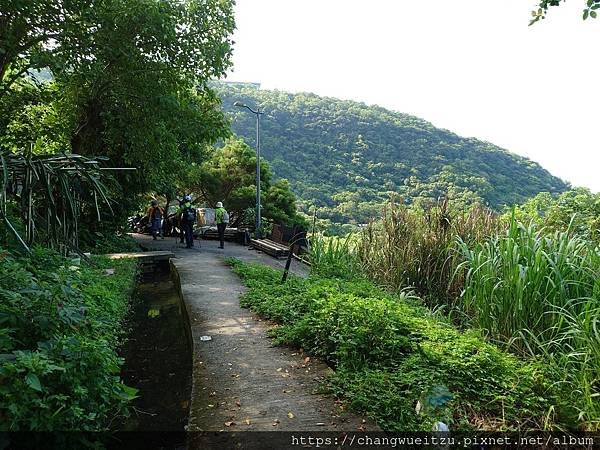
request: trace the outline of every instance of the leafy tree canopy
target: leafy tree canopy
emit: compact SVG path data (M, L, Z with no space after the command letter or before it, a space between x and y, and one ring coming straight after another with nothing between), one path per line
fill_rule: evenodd
M138 193L156 191L167 194L187 172L188 165L203 160L207 146L228 135L227 123L219 108L219 100L207 86L207 80L222 77L230 64L233 22L233 2L229 0L104 0L91 2L76 0L0 0L0 147L17 153L34 148L36 152L72 151L79 154L108 156L112 167L135 167L138 171L118 172L115 197L123 214L136 200Z
M249 147L243 140L236 138L229 138L221 148L215 149L211 157L201 165L192 170L190 178L196 180L190 187L190 191L200 193L199 198L204 201L213 208L218 201L222 201L230 214L232 223L237 224L243 221L254 221L256 198L256 155L255 150ZM260 169L261 177L261 202L262 216L277 223L292 224L303 224L303 220L298 216L295 196L291 191L289 182L283 179L272 182L272 174L268 163L261 159Z
M543 192L528 200L523 204L516 207L506 214L515 214L518 219L526 223L532 220L539 225L544 226L553 231L558 230L562 231L567 230L580 235L585 238L600 242L600 193L592 193L588 188L576 188L557 195L553 195L547 192Z
M532 18L530 22L530 26L531 25L537 22L541 19L545 19L546 16L550 7L558 6L566 0L540 0L537 10L532 11ZM583 9L583 20L589 19L587 17L596 18L597 16L597 11L600 7L600 0L585 0L585 6Z

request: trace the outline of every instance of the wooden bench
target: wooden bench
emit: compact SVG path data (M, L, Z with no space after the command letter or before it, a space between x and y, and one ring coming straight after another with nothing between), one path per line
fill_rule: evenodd
M282 257L288 256L289 251L288 247L282 244L273 241L269 239L250 239L250 245L254 248L277 258Z

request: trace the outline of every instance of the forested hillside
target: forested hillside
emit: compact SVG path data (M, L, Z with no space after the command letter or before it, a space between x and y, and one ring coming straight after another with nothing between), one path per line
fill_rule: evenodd
M558 192L566 189L567 185L531 160L513 154L492 144L471 138L463 138L449 131L440 129L417 117L387 110L381 107L309 94L293 94L259 89L253 86L217 84L215 88L222 100L222 108L231 114L233 131L246 139L250 145L255 146L255 116L244 109L232 107L237 100L266 112L261 121L261 155L268 160L276 177L288 178L305 211L314 203L320 208L319 216L328 218L335 222L365 222L380 210L379 204L388 198L391 193L397 193L410 202L434 199L446 195L460 203L468 203L479 200L495 208L521 202L541 191Z

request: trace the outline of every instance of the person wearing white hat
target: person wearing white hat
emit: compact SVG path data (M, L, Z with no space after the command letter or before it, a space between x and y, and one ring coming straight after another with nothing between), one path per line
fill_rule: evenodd
M215 217L219 236L220 244L219 248L224 249L224 233L227 226L229 222L229 215L223 206L222 202L217 202L216 205Z

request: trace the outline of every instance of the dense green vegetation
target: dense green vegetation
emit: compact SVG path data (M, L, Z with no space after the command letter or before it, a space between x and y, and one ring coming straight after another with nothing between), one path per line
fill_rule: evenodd
M252 149L241 139L231 138L225 141L223 146L214 150L208 159L201 164L193 166L190 171L194 173L193 180L189 185L189 191L197 195L196 200L212 207L219 201L223 202L230 215L230 225L235 226L242 224L254 226L256 214L256 151ZM261 184L261 216L269 222L282 223L290 225L306 225L305 221L298 213L295 196L291 190L289 182L283 178L273 182L269 163L261 158L260 168Z
M558 401L541 365L534 360L522 360L486 343L474 332L462 333L420 305L417 299L406 293L388 294L368 281L312 276L306 280L293 277L281 285L281 272L262 266L230 261L249 289L241 301L243 305L280 324L272 330L277 342L300 347L329 361L337 369L330 380L333 392L347 400L352 406L373 416L383 429L397 431L431 430L434 421L443 420L454 430L484 429L493 430L538 429L572 425ZM430 406L425 399L430 396L446 398ZM424 414L414 412L418 400L424 405ZM555 416L547 418L546 413L552 405L556 405Z
M471 138L463 138L410 115L390 111L380 107L308 94L291 94L248 87L217 84L215 88L222 101L224 110L232 115L232 129L253 146L255 138L255 116L232 106L236 100L259 107L265 112L261 122L261 152L271 165L275 177L289 180L303 210L308 213L311 204L319 206L319 217L339 223L354 221L364 223L381 213L382 205L393 192L410 202L423 202L447 195L456 203L469 204L478 201L496 208L522 202L540 192L561 192L567 185L530 160L510 153L491 144Z
M585 239L600 243L600 193L595 194L584 188L576 188L554 196L546 192L542 192L520 205L515 206L514 213L517 218L524 222L533 221L536 225L541 226L550 231L568 230L570 234L575 234Z
M138 170L114 172L116 183L109 184L113 210L102 208L102 221L121 220L143 201L142 194L154 191L172 197L189 181L187 169L192 162L201 162L212 144L230 132L218 105L218 100L206 84L208 79L222 77L230 65L233 23L233 2L226 0L192 0L181 2L154 0L107 0L102 2L33 0L3 3L0 34L0 153L35 154L76 153L92 157L102 156L110 158L102 165L117 168L130 167ZM94 232L99 223L94 214L88 214L86 226Z
M0 153L0 246L9 249L17 247L20 251L30 252L30 247L36 242L43 242L46 246L57 250L64 254L77 249L80 243L79 225L82 210L87 210L88 215L94 212L100 218L100 206L110 210L109 200L106 196L106 189L102 183L98 162L78 155L60 155L4 154Z
M96 259L79 265L53 251L36 247L43 244L67 255L86 250L97 252L133 249L135 245L121 233L125 218L144 202L146 193L155 192L172 198L190 183L190 167L200 164L212 150L212 144L230 134L217 97L207 85L209 79L222 77L230 66L233 22L233 2L228 0L188 0L180 2L157 0L107 0L99 2L55 0L4 1L0 10L0 430L102 430L117 426L134 391L120 383L117 348L124 335L123 323L136 277L133 262ZM116 168L110 177L99 169ZM104 268L115 268L115 274L105 274Z
M136 263L130 260L108 260L96 257L89 263L82 261L80 265L51 251L35 248L31 257L15 257L0 249L0 398L0 430L104 430L116 425L120 417L127 413L126 404L136 392L121 383L119 373L122 362L117 354L117 348L124 337L124 320L129 309L130 298L136 279ZM114 275L104 272L109 268L114 269Z
M564 393L576 415L591 427L598 428L600 424L600 405L597 400L600 376L600 335L598 327L600 318L600 253L597 247L577 236L570 236L566 231L550 233L533 225L525 226L513 220L506 231L469 248L464 242L459 244L465 260L461 268L465 273L464 289L454 304L456 311L468 318L469 324L485 331L489 338L503 346L521 354L542 355L555 371L554 380L567 388Z
M81 249L82 251L89 252L95 255L101 255L115 253L138 252L142 250L136 240L128 234L110 229L103 233L99 231L93 233L93 235L87 237L84 241L86 243Z
M249 288L241 303L280 324L272 333L279 343L300 346L336 367L328 388L390 430L429 430L438 419L459 430L600 429L599 385L600 373L600 195L581 189L566 191L568 186L533 162L477 139L460 137L415 117L349 101L208 83L223 76L231 65L233 0L103 0L34 0L3 2L0 12L0 430L111 430L119 424L135 391L121 383L119 349L137 272L133 261L64 257L82 250L100 252L135 250L138 246L123 233L124 218L152 196L169 201L186 192L211 206L222 200L232 214L232 223L254 221L255 150L232 135L226 116L230 113L234 131L254 146L255 117L231 106L237 100L263 109L263 157L261 168L264 217L272 221L307 225L297 210L295 191L305 214L314 211L329 223L364 223L379 216L360 233L339 240L312 236L312 277L280 283L280 273L263 267L231 262ZM561 0L542 0L532 20L533 24ZM583 15L595 18L600 0L589 0ZM504 206L523 203L501 216ZM116 168L111 178L99 169Z
M307 281L295 279L282 286L276 272L234 264L251 289L242 302L282 325L273 331L279 342L296 345L327 359L337 370L332 379L334 392L348 399L358 409L371 412L383 427L395 430L426 429L440 414L456 428L501 429L510 428L599 430L600 412L598 405L600 370L600 249L597 243L598 195L581 189L554 196L542 194L503 216L477 206L467 211L446 201L426 210L416 206L388 204L383 218L368 225L362 232L342 238L327 238L317 235L311 238L311 278ZM445 386L452 392L452 415L434 408L434 419L414 416L411 406L421 394ZM482 370L503 387L517 371L507 368L506 351L518 356L521 371L510 395L497 385L489 385L486 377L479 378L470 358L483 358L492 347L497 365ZM471 354L462 347L465 337L476 340L464 345L479 349ZM452 330L452 339L437 336L441 329ZM470 396L471 389L485 400L482 404ZM503 403L502 412L493 405L500 398ZM372 281L388 289L388 294L373 285ZM488 399L487 389L499 395ZM461 364L449 356L462 357ZM458 333L450 324L466 331ZM483 339L494 347L482 346ZM529 411L522 417L516 410ZM478 369L486 365L478 360ZM513 407L513 402L526 402Z
M498 217L492 211L479 207L475 207L465 212L452 207L447 200L427 210L421 208L391 203L386 206L382 220L368 224L358 239L355 248L361 269L377 282L392 289L400 289L410 285L432 307L445 307L449 299L459 294L463 286L460 277L455 276L455 271L462 258L455 250L457 237L469 245L479 242L499 229Z
M395 292L411 289L423 299L425 304L462 328L479 330L487 340L524 358L535 358L544 361L548 378L564 400L560 407L562 419L583 429L597 430L600 425L600 412L597 401L600 375L600 335L598 331L600 312L600 247L590 237L595 195L580 190L562 194L553 200L541 195L549 215L541 216L536 213L523 224L515 216L525 219L527 207L516 208L512 213L501 216L476 208L466 213L460 208L454 208L446 202L428 210L402 205L389 205L383 219L367 226L361 233L345 238L313 238L311 257L314 273L331 277L364 276ZM580 206L581 219L564 220L572 207L575 198Z

